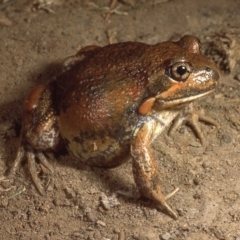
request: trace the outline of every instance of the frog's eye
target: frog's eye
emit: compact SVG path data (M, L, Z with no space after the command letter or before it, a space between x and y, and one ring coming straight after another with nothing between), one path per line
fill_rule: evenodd
M168 73L171 78L177 81L183 81L187 79L192 71L192 67L186 62L178 62L170 66Z

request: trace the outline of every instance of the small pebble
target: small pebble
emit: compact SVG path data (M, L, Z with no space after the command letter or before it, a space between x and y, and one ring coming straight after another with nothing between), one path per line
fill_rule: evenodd
M171 234L168 232L164 234L161 236L161 239L163 240L169 240L171 238Z
M198 148L202 147L202 144L200 142L194 141L190 143L190 146Z
M82 234L81 233L76 231L76 233L75 231L72 235L73 237L77 237L81 238L82 236Z
M181 226L183 231L188 231L189 229L189 225L186 223L185 223Z
M106 210L110 210L109 209L120 205L120 203L117 198L115 194L111 195L113 196L108 197L104 194L106 193L101 193L101 203Z
M96 223L101 226L106 227L106 223L102 221L98 220Z
M222 135L222 140L226 143L231 143L232 141L231 136L227 134L223 134L225 135Z
M206 169L210 167L210 162L206 161L202 163L202 166L205 170Z
M227 162L227 164L231 166L232 164L231 160L228 159L226 162Z
M64 190L67 198L70 199L72 199L76 197L76 195L74 191L73 190L73 189L66 187Z
M57 198L55 198L52 202L54 206L58 206L61 205L61 200Z
M49 192L51 192L55 189L54 188L53 184L49 184L47 188L48 193Z
M87 221L90 222L94 222L98 219L97 218L95 214L91 212L87 212L86 215Z

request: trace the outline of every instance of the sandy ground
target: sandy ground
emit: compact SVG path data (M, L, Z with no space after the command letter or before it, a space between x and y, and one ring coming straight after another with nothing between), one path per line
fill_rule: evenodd
M168 203L179 213L179 220L175 221L157 210L145 199L136 200L117 195L120 205L107 210L102 207L100 199L103 195L109 197L119 190L131 190L134 185L131 167L131 161L115 169L98 169L85 166L69 156L61 154L51 162L55 170L53 176L41 175L42 180L47 184L47 195L43 197L38 194L31 180L26 163L22 167L13 181L4 180L2 176L12 163L18 146L22 115L22 101L33 86L50 81L58 72L64 58L77 52L81 47L92 44L103 46L116 41L139 41L149 43L155 43L186 34L192 34L203 40L216 33L240 27L240 0L198 0L140 1L127 1L131 5L118 3L117 12L125 14L112 14L108 21L104 20L102 7L109 5L108 0L90 1L73 0L63 1L28 1L9 1L8 7L5 0L0 2L0 154L0 239L35 239L130 240L182 240L208 240L212 239L229 240L240 240L240 234L240 104L240 68L238 63L230 73L222 74L221 82L215 93L196 103L203 107L207 115L217 120L220 126L218 129L201 123L202 129L208 144L205 152L189 128L182 126L172 139L165 132L153 144L154 153L157 159L162 178L163 192L168 193L178 186L180 190Z

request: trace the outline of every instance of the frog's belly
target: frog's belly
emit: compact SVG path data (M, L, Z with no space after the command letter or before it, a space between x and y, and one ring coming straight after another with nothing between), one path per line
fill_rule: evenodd
M93 124L90 120L85 122L81 119L77 118L70 118L66 115L62 114L59 119L59 123L61 135L64 141L65 145L69 152L71 154L88 165L94 166L107 167L112 167L117 166L126 161L128 156L130 153L130 145L132 141L133 137L133 132L136 127L138 119L133 117L131 122L129 119L124 118L120 121L118 116L118 121L112 118L107 121L103 122L95 121Z
M82 141L80 137L75 137L71 138L67 146L69 152L74 156L80 160L91 166L110 167L118 166L127 160L127 156L129 155L130 151L130 144L131 140L130 137L123 139L112 138L107 136L99 136L90 139L86 138Z

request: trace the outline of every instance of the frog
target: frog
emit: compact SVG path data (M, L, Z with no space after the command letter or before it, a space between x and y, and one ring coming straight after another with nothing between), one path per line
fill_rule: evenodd
M68 58L64 61L63 72L55 79L47 83L36 86L29 94L24 101L22 126L20 138L20 144L14 161L10 170L10 175L14 175L22 162L26 157L31 176L37 190L44 196L45 190L36 170L38 162L51 172L55 171L49 161L49 154L65 147L70 155L88 166L112 168L125 163L131 156L133 177L139 193L146 198L152 201L165 213L174 219L178 219L178 214L171 208L167 202L179 189L175 189L167 195L162 194L161 177L151 146L152 142L168 127L170 132L175 132L180 125L188 122L195 132L200 141L204 142L204 137L199 126L199 120L215 125L216 121L196 111L194 107L194 101L213 92L218 84L220 77L220 73L215 63L201 53L201 42L192 35L185 35L177 41L167 41L154 44L149 44L138 42L126 42L111 44L103 47L92 45L83 48L75 55Z

